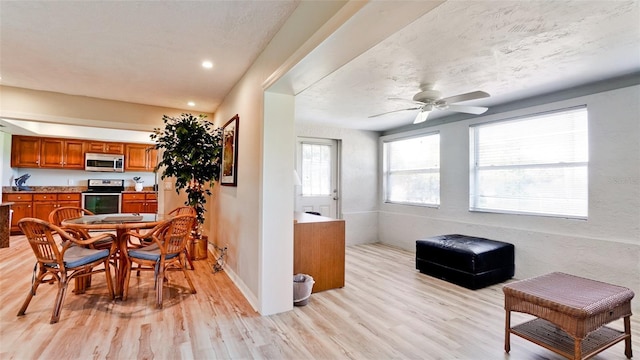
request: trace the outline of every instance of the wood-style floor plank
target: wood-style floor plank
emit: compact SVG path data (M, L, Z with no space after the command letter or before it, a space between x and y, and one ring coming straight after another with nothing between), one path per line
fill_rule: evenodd
M48 324L57 286L42 285L30 305L25 316L16 316L30 286L34 257L23 236L12 236L10 248L0 249L0 359L460 359L561 360L560 356L513 335L511 354L504 354L504 316L502 286L498 285L473 291L416 272L413 253L381 244L360 245L346 248L346 287L313 294L307 306L297 307L290 312L269 316L256 314L224 272L213 274L213 258L195 262L196 269L191 274L198 293L191 294L181 273L171 273L165 289L163 309L155 309L152 275L147 272L132 277L128 301L109 301L104 276L94 276L92 286L85 294L77 295L69 291L64 303L59 324ZM620 343L593 358L597 360L624 360L624 344ZM633 352L640 357L640 321L637 314L632 319ZM531 318L523 314L513 314L511 323L516 324ZM611 326L622 330L622 321L616 321Z

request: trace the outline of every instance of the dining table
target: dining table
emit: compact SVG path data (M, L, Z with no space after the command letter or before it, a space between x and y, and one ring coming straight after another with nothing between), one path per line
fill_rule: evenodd
M111 214L107 214L85 215L81 217L63 220L61 224L63 227L75 230L94 231L116 231L116 236L117 246L116 253L114 257L115 277L114 290L116 299L121 299L123 294L126 270L128 234L129 231L138 231L144 229L150 229L156 226L165 220L171 218L171 216L152 213L115 213Z

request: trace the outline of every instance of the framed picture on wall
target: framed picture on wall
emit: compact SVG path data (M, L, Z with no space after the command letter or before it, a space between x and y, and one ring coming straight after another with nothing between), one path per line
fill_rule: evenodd
M237 114L227 122L223 127L222 163L220 181L221 185L230 186L237 186L237 175L238 153L238 139L239 117Z

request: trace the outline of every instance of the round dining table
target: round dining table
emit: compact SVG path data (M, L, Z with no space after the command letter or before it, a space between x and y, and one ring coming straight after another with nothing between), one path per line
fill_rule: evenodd
M134 230L147 229L151 229L172 216L147 213L118 213L116 214L108 214L86 215L81 217L62 220L61 225L66 228L89 231L116 231L117 245L117 253L114 258L116 279L115 284L115 297L121 299L123 293L126 267L125 265L128 239L127 232Z

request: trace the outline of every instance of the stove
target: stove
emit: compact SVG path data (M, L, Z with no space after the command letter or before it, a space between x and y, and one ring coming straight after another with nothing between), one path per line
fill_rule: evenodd
M120 179L88 179L88 187L85 193L91 193L95 192L102 193L119 193L124 191L124 180Z
M88 189L82 193L82 207L96 214L107 214L120 213L121 205L121 192L124 191L124 180L120 179L88 179Z

